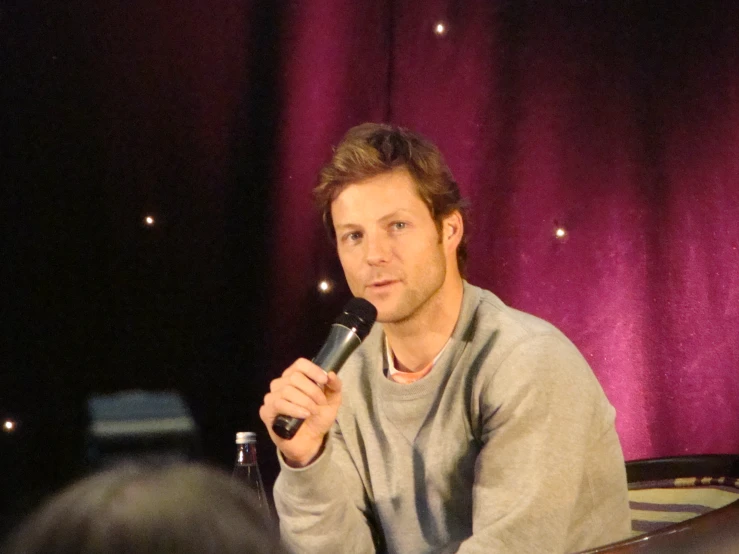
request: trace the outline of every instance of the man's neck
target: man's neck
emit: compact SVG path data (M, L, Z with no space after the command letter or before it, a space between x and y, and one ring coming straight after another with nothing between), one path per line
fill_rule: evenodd
M463 283L461 279L451 284L449 290L435 298L411 319L397 323L383 323L383 328L394 355L397 370L413 372L418 371L429 365L446 344L455 328L461 308L463 293Z

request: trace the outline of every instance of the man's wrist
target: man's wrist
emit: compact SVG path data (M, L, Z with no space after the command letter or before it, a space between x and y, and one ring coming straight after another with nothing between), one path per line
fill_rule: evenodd
M325 449L326 440L324 439L316 452L311 456L307 456L301 459L295 459L288 457L285 453L281 451L283 460L284 460L285 464L292 468L298 469L306 467L310 465L316 461L321 455Z

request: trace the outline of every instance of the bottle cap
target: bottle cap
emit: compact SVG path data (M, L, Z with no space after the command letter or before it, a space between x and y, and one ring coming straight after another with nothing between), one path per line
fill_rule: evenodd
M251 443L256 442L256 432L237 432L236 435L236 441L235 439L236 444L240 444Z

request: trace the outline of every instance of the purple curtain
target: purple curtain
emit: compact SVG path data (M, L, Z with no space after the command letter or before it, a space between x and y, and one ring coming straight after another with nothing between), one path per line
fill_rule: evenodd
M318 168L347 127L365 120L394 122L420 131L439 145L471 204L469 281L496 292L505 302L554 322L581 348L618 412L617 426L628 459L696 453L739 452L739 35L732 24L739 10L714 2L690 9L656 10L637 2L431 2L386 3L333 0L317 7L299 1L285 6L281 51L279 146L272 201L274 212L272 261L274 322L291 322L291 307L302 306L320 278L341 279L308 201ZM302 330L287 327L279 335L279 343Z
M497 293L508 304L552 321L581 349L617 410L617 427L628 459L739 450L739 6L718 0L661 6L660 2L437 0L398 2L369 0L122 2L111 1L7 7L1 22L5 44L5 140L23 154L8 171L20 185L8 215L22 229L8 242L14 267L25 268L8 298L22 328L29 320L25 301L50 282L58 283L34 309L37 318L16 364L48 364L51 383L63 384L55 360L77 358L76 343L93 368L120 360L113 387L136 365L145 383L170 383L155 376L192 366L191 388L211 394L210 420L256 409L268 381L298 355L311 356L349 292L309 196L318 170L348 127L366 121L388 121L415 129L439 145L471 205L469 281ZM241 367L228 380L213 378L213 365ZM163 217L151 233L137 224L150 211ZM102 230L93 246L80 246L92 223ZM43 234L25 221L41 205ZM97 267L94 277L77 278L79 267ZM327 295L316 290L322 278L335 286ZM67 301L60 290L91 290ZM53 346L37 346L48 336L58 337ZM85 326L68 324L84 311ZM12 124L22 119L26 130L14 132ZM64 221L78 221L74 236ZM45 181L50 194L31 185Z

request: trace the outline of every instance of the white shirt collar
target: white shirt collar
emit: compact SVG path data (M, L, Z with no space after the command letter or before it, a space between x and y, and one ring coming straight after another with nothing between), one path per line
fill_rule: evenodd
M395 367L394 360L394 356L388 340L386 335L384 335L385 355L387 363L387 377L390 378L394 374L400 371ZM447 341L444 346L435 357L432 361L431 365L433 367L441 356L451 341L451 336Z

